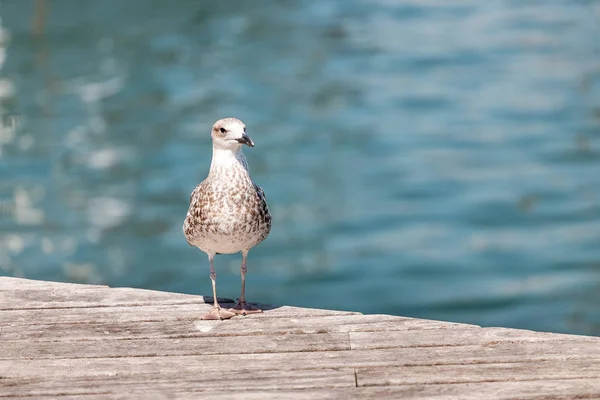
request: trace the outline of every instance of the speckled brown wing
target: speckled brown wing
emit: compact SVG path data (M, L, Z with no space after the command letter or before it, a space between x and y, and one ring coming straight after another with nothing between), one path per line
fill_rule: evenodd
M261 187L255 184L254 185L255 189L257 193L259 201L259 207L260 219L264 228L262 229L260 241L259 242L263 240L267 237L269 233L271 228L272 218L269 212L265 194Z
M183 226L183 230L186 240L191 246L195 246L194 242L204 228L206 230L206 217L207 217L205 208L208 202L210 195L207 190L211 188L210 187L205 180L195 187L190 196L190 202L188 211Z

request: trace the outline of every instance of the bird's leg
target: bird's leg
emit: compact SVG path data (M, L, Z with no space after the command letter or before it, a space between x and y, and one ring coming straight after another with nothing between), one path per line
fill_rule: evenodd
M216 272L214 268L214 261L213 263L214 255L209 253L210 269L210 276L212 283L213 294L214 300L214 305L210 312L209 312L202 317L203 320L219 320L228 319L236 315L232 312L222 309L219 304L217 299L216 288Z
M247 250L242 252L242 262L240 270L241 272L241 292L240 296L233 307L228 310L236 314L240 314L244 315L254 313L262 313L262 310L255 306L248 304L245 300L245 278L247 270L246 264L248 251Z

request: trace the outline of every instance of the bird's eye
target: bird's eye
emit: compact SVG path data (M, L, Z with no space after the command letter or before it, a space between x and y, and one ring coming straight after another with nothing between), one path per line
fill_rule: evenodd
M221 133L225 133L226 131L226 129L222 127L221 126L220 131Z

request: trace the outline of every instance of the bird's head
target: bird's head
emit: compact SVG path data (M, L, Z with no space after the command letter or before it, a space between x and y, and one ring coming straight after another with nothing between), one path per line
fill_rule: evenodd
M241 120L234 118L219 119L213 126L211 134L214 148L225 149L235 151L239 150L244 144L254 148L254 144L250 137L246 133L246 126Z

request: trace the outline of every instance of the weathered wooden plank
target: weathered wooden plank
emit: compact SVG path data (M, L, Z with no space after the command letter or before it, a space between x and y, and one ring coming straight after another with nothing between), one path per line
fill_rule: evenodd
M270 399L380 399L384 398L403 399L425 399L448 400L483 400L487 399L506 400L511 399L546 400L600 398L600 390L597 380L593 379L569 380L538 381L520 382L490 382L463 384L421 385L412 385L392 387L338 388L311 390L295 390L251 391L241 392L233 390L226 392L215 392L209 394L211 399L253 400ZM194 393L176 392L172 394L177 399L193 399Z
M148 321L199 320L203 312L209 309L211 304L194 303L190 304L152 304L129 306L93 307L75 308L66 313L63 309L16 309L0 311L3 324L44 324L93 322L100 323L110 322L112 323ZM265 313L252 315L252 319L246 318L238 318L233 321L243 320L248 324L252 322L262 325L265 321L254 321L258 318L291 318L290 323L300 324L300 319L292 320L296 318L328 316L334 317L351 316L357 316L352 322L363 323L363 314L356 312L340 311L283 306L271 307L266 308ZM368 323L385 323L387 328L412 329L452 326L476 326L472 325L386 315L368 315Z
M263 314L223 321L202 321L197 318L210 307L201 297L124 288L120 289L0 278L0 396L103 398L161 398L245 398L435 398L565 398L598 396L600 381L600 338L552 334L497 328L489 328L397 317L276 306Z
M63 290L69 288L76 288L79 290L93 290L103 288L105 289L109 287L105 285L82 284L78 284L62 282L35 280L5 276L0 276L0 292L5 291L32 290L48 291L57 290Z
M50 379L58 379L64 376L82 377L99 374L114 374L118 375L151 373L158 369L165 374L174 371L178 374L182 369L191 374L200 374L212 371L228 371L240 368L255 370L284 369L365 368L401 367L448 365L469 365L492 364L573 360L587 360L591 363L596 363L600 358L600 347L588 342L573 343L565 341L560 342L514 343L509 342L487 345L411 348L398 348L367 350L342 350L292 353L238 353L216 355L204 354L169 355L145 357L91 358L37 358L33 359L17 358L0 360L0 375L6 379L22 379L36 377L46 377Z
M215 373L209 371L196 375L186 374L184 365L179 374L165 376L160 370L155 370L153 374L139 375L122 375L108 374L84 377L65 377L60 380L37 379L21 380L16 384L9 379L0 379L0 392L4 397L15 396L33 396L53 394L74 394L92 392L102 387L104 391L117 393L125 391L129 392L133 389L147 391L148 383L152 382L152 391L167 394L172 390L180 390L184 388L190 391L220 391L231 388L237 391L278 389L297 389L330 387L355 387L355 377L353 368L308 370L256 370L240 369L231 372L219 371Z
M255 336L250 339L244 336L175 338L163 339L99 340L61 341L5 340L0 342L0 359L37 358L81 358L104 357L150 357L159 355L240 354L274 352L293 352L339 350L350 350L350 343L347 333L325 333L323 334L309 334L269 335Z
M533 362L526 362L495 364L457 365L409 366L370 368L357 368L356 373L358 386L391 386L413 384L432 384L510 381L598 378L600 384L600 360L580 359L573 360L550 360Z
M131 306L161 304L205 304L205 297L182 294L170 293L148 290L125 288L91 287L83 290L78 287L82 285L65 285L64 288L55 288L51 290L39 290L32 288L0 291L0 310L46 309L53 308L105 307L116 306ZM232 301L230 298L223 301Z
M70 314L74 318L85 316L88 309L112 307L119 307L119 313L134 315L136 311L127 312L126 307L142 307L163 309L168 315L168 307L173 306L192 307L205 304L212 305L212 297L165 292L142 289L122 288L112 288L105 286L101 286L32 281L23 279L0 277L0 312L22 312L24 317L28 317L43 310L51 315L64 316L63 309L72 308L82 308L86 309ZM270 312L255 317L271 318L276 317L297 317L305 315L360 315L356 312L304 308L285 306L279 306L275 307L263 304L262 307ZM197 319L205 312L206 308L199 309L189 308L190 312L196 312ZM232 304L233 300L229 298L219 298L220 302L225 306ZM10 318L10 314L1 314L3 320ZM25 313L30 310L29 316Z
M294 389L290 388L252 389L237 387L238 379L233 378L226 382L219 380L212 382L201 381L202 386L194 382L162 382L158 385L149 385L145 382L124 385L112 382L105 386L80 387L70 386L59 391L52 387L44 389L40 388L30 393L37 399L51 399L55 398L80 400L117 399L137 400L154 399L195 399L199 398L243 400L284 399L380 399L384 398L452 400L459 398L465 400L484 400L488 399L503 400L550 400L593 399L600 398L600 387L598 379L576 379L533 381L485 382L450 384L358 387L305 387L301 377L294 377L291 383L297 385ZM0 397L23 397L20 393L5 394L1 393ZM346 385L346 376L342 375L336 385ZM307 378L308 384L312 378Z
M223 321L204 321L199 319L199 315L209 310L210 306L191 306L157 306L158 310L152 310L152 307L120 307L101 309L77 309L77 313L54 309L48 316L47 310L39 311L38 322L34 324L32 310L3 312L3 325L0 329L0 340L70 340L156 338L204 336L246 336L295 333L318 333L364 331L378 331L426 329L461 329L476 328L474 326L380 315L344 315L304 316L300 313L293 318L285 318L283 313L290 314L295 310L282 311L268 310L269 318L254 315ZM63 316L58 315L56 311L62 311ZM90 311L88 316L85 311Z
M118 323L157 322L189 321L191 325L197 322L211 323L215 321L201 321L200 317L211 308L213 304L193 303L191 304L155 304L151 305L96 307L74 308L66 312L61 308L45 309L5 310L0 312L0 317L4 325L17 325L21 326L32 325L88 323ZM362 316L356 312L351 312L303 308L287 306L279 306L268 309L263 313L250 315L253 318L235 318L230 321L249 323L250 320L276 318L289 318L298 321L302 318L308 317L316 319L322 317ZM412 328L449 325L450 323L401 317L384 316L380 319L384 322L397 318L402 324ZM255 321L257 325L262 325L266 321ZM223 303L224 306L232 304Z
M397 347L449 346L455 346L479 344L492 344L496 342L524 342L557 341L565 340L572 341L588 341L600 346L600 338L594 337L536 332L532 331L503 328L476 328L472 329L421 330L417 331L397 331L353 332L349 333L351 340L352 349L377 349Z

